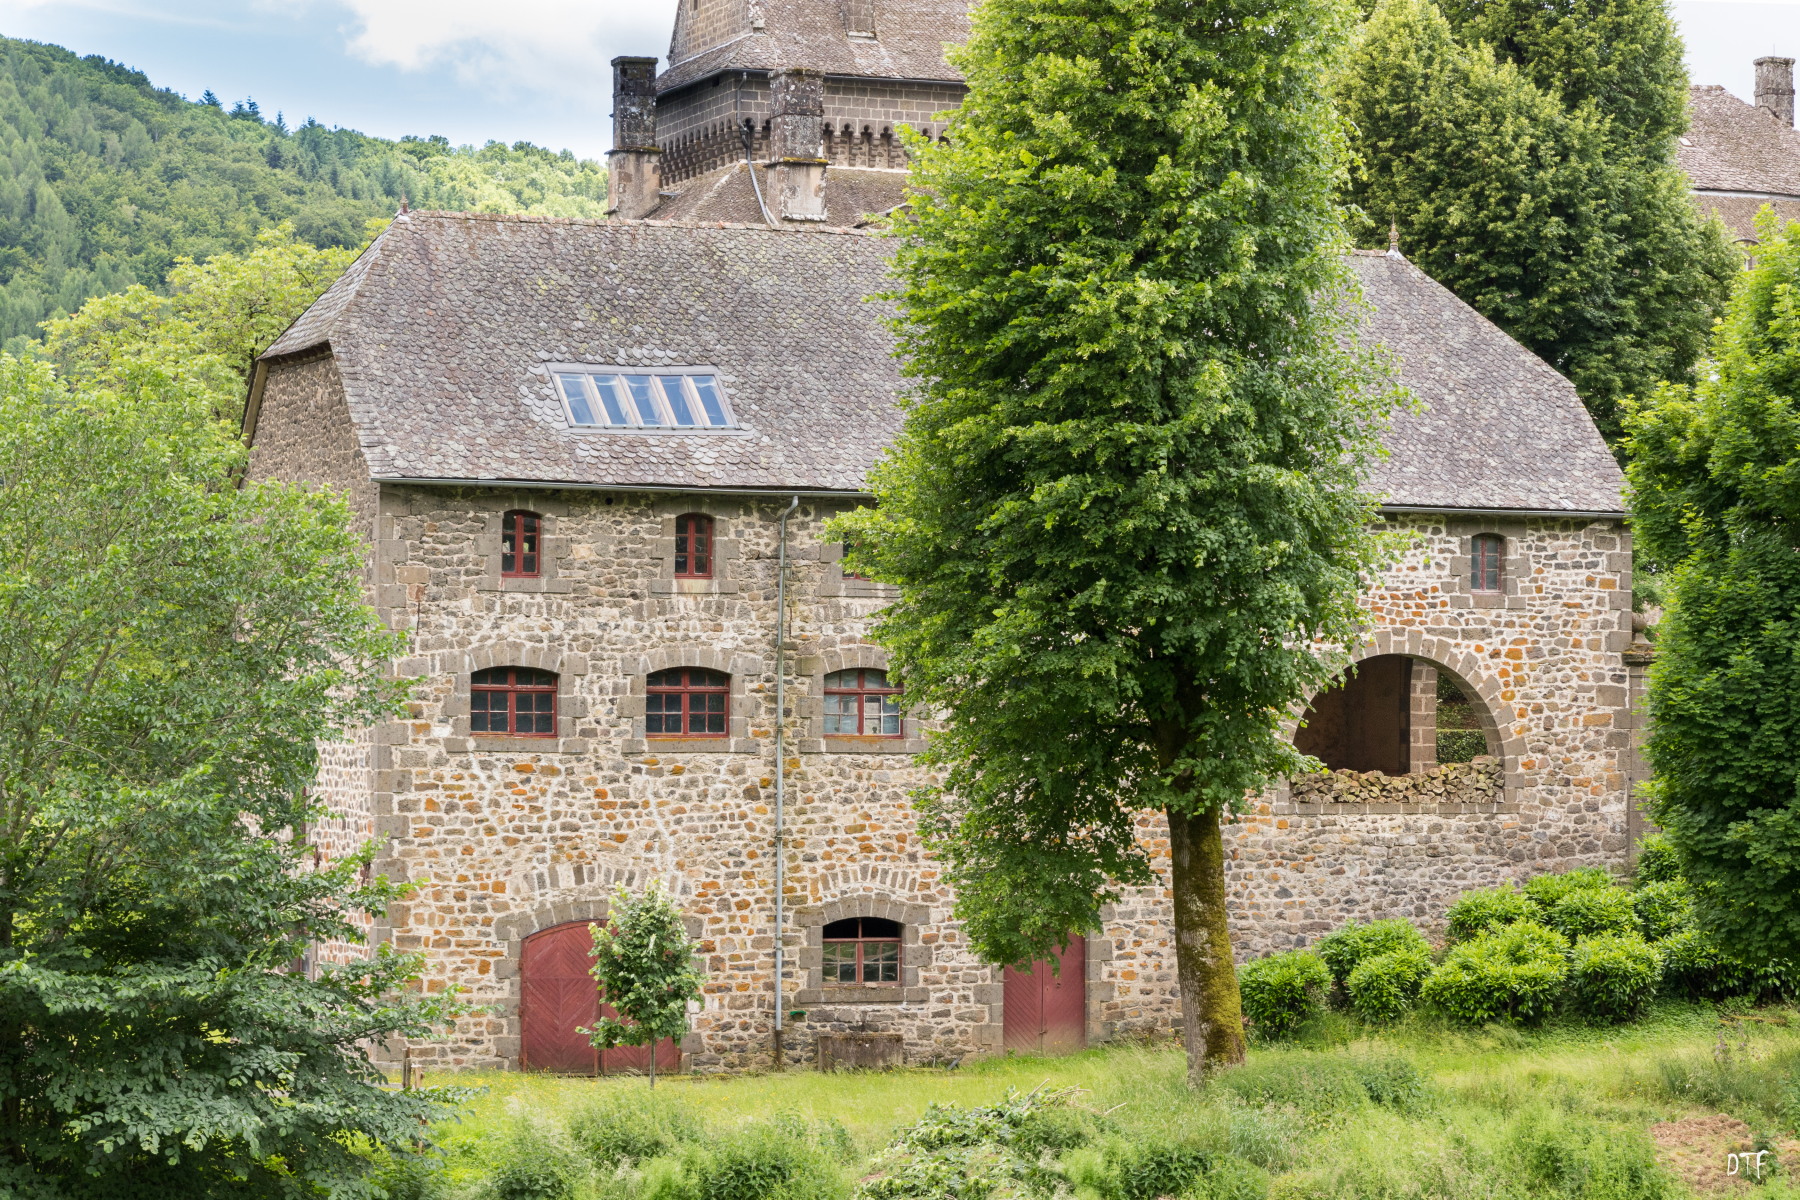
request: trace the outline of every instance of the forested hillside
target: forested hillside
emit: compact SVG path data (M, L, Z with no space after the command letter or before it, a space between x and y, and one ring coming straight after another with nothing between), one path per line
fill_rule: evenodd
M144 74L98 57L80 58L60 47L0 37L0 344L16 351L46 317L76 310L85 299L140 283L159 289L177 258L246 251L261 230L288 219L301 239L322 247L354 246L364 239L367 220L391 215L405 195L414 207L587 216L604 215L605 177L601 164L522 143L453 148L441 136L385 140L308 121L294 128L241 103L228 112L210 96L195 102L154 86Z

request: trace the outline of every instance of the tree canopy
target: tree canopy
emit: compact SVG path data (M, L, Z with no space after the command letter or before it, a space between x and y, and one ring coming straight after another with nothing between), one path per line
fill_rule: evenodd
M1097 928L1100 904L1153 876L1143 812L1162 810L1170 828L1178 962L1193 1069L1241 1058L1243 1034L1225 917L1219 817L1273 777L1300 765L1280 721L1333 673L1324 645L1344 641L1358 625L1357 576L1376 559L1358 474L1389 396L1375 365L1345 347L1351 303L1334 190L1343 138L1320 81L1347 24L1336 0L1309 0L1273 8L1225 0L990 0L974 11L972 40L955 56L971 87L944 144L915 143L910 211L897 220L898 343L912 386L903 432L872 478L880 503L843 523L860 567L901 589L877 627L914 702L946 715L930 756L948 771L922 808L928 837L957 887L957 910L976 949L998 962L1028 963L1075 932Z
M360 594L360 548L343 501L328 494L242 481L243 447L206 401L147 366L106 389L68 389L44 365L0 356L0 1192L23 1197L359 1195L371 1150L410 1154L438 1106L429 1094L386 1092L365 1047L396 1033L422 1036L454 1006L405 992L418 961L386 950L358 956L359 932L400 893L381 879L363 880L372 850L320 864L304 842L320 746L397 710L401 692L386 670L398 646ZM297 972L289 964L314 944L343 944L348 961Z
M657 1042L663 1039L679 1040L689 1029L688 1003L702 999L702 976L693 963L699 948L687 935L680 911L660 880L635 897L621 884L613 893L606 923L590 925L592 941L590 971L603 1002L611 1007L617 1016L601 1018L592 1028L583 1030L595 1047L644 1046L650 1047L650 1084L655 1084Z
M0 38L0 264L0 343L16 353L46 317L75 311L90 297L121 291L135 283L158 291L177 260L249 251L262 230L290 220L299 239L322 248L352 248L365 241L367 220L390 217L406 196L414 207L594 217L604 214L606 185L602 165L526 144L453 147L443 137L374 138L307 119L290 127L280 113L268 119L251 103L192 102L152 85L145 75L99 57L79 58L61 47Z
M1407 257L1572 380L1604 434L1616 440L1623 398L1646 394L1664 379L1687 381L1739 265L1721 227L1701 220L1688 198L1686 178L1672 165L1676 137L1685 125L1686 79L1671 21L1658 0L1567 0L1551 7L1475 0L1453 7L1459 26L1428 0L1380 0L1359 36L1336 90L1354 130L1357 159L1345 196L1358 211L1352 227L1363 245L1381 246L1395 223Z
M1648 753L1653 766L1652 811L1680 855L1683 872L1696 889L1702 923L1733 953L1753 960L1800 959L1800 778L1795 774L1793 750L1800 731L1800 462L1800 223L1782 229L1765 209L1756 264L1740 285L1713 337L1701 382L1664 388L1639 408L1629 421L1630 478L1638 545L1667 570L1668 611L1659 626L1657 659L1651 673Z

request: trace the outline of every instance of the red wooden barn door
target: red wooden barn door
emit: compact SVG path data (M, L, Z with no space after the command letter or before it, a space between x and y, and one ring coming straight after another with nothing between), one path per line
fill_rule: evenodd
M1067 947L1058 956L1060 971L1053 974L1049 960L1036 961L1027 973L1006 968L1003 980L1003 1043L1007 1051L1024 1054L1061 1054L1085 1048L1085 940L1073 935Z
M575 922L546 929L525 940L521 963L521 1068L527 1070L587 1075L649 1071L649 1047L624 1047L598 1052L576 1028L592 1026L602 1013L614 1015L610 1007L601 1005L590 971L592 942L587 922ZM657 1072L675 1073L680 1067L680 1054L676 1042L665 1038L657 1047Z

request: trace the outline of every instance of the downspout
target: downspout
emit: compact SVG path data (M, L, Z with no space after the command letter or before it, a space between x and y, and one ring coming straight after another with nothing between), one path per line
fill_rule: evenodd
M779 517L778 586L778 607L775 655L776 690L774 743L775 747L774 896L774 1010L773 1065L778 1070L783 1067L784 1003L783 990L784 968L785 831L784 816L785 786L785 685L787 526L788 518L800 506L797 494Z
M753 121L745 117L742 128L747 167L759 207L766 224L773 227L774 223L764 200L760 186L753 155L753 144L754 132Z

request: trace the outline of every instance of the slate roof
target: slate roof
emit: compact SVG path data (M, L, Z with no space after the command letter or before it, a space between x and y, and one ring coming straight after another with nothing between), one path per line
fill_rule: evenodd
M965 43L968 36L968 0L878 0L875 39L849 37L841 0L760 0L765 27L671 63L656 83L660 94L723 70L809 68L832 74L904 79L958 81L962 78L944 59L944 45Z
M746 164L739 162L673 184L679 195L667 196L649 216L658 220L749 223L763 224L763 218ZM857 226L870 216L888 211L903 202L908 175L905 171L833 166L826 171L826 225ZM763 176L764 197L772 215L778 213L779 205L770 193L771 178L766 171ZM819 222L793 222L776 219L783 224L801 227Z
M859 231L651 221L591 221L462 214L405 213L263 357L268 363L329 348L337 363L362 447L376 479L485 480L637 487L860 491L871 464L899 427L899 379L883 304L868 298L886 285L886 241ZM1394 504L1439 509L1483 508L1620 512L1620 473L1567 381L1403 259L1359 252L1352 260L1370 303L1370 332L1401 357L1401 378L1430 408L1397 417L1373 482ZM636 434L568 429L544 363L715 366L747 431L741 434Z
M1677 163L1691 177L1696 202L1703 212L1716 212L1739 239L1755 241L1754 216L1764 204L1771 204L1784 219L1800 221L1800 133L1767 111L1741 100L1722 87L1709 85L1690 88L1690 127L1678 146ZM1735 196L1708 193L1741 193Z

